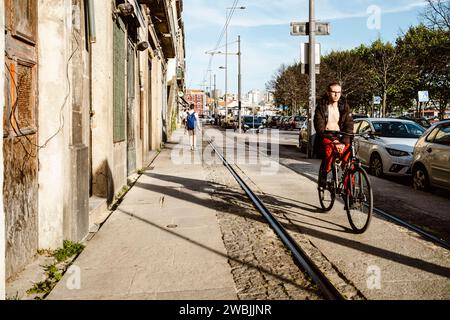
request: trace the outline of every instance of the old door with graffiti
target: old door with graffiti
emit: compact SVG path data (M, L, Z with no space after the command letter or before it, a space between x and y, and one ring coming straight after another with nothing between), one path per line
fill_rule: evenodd
M38 183L37 179L38 163L38 157L37 92L37 68L38 58L36 46L37 40L37 1L31 0L5 0L5 9L6 32L5 37L5 62L6 76L5 93L6 101L4 109L3 130L4 181L3 189L4 197L4 209L6 217L6 277L8 278L23 267L31 258L35 254L38 247L38 212L37 205Z

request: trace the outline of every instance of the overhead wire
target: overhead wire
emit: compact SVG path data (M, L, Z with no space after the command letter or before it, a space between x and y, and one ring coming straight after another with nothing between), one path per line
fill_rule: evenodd
M215 51L220 48L219 47L221 43L232 17L239 1L240 0L234 0L232 7L228 10L230 10L230 14L228 15L224 25L218 38L218 40L213 50L209 50L211 51ZM205 71L202 83L205 83L207 78L208 73L211 69L212 62L214 54L210 54L210 56L207 69ZM221 47L223 47L228 44L226 44Z

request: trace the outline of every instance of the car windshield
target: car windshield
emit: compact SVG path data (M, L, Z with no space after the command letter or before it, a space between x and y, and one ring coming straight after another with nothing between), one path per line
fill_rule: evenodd
M251 116L247 116L245 117L244 118L244 122L249 123L253 123L253 121L256 123L262 122L262 117L255 117ZM254 121L253 119L254 117Z
M410 123L395 121L390 122L373 122L374 130L379 133L381 137L406 138L419 138L424 132L426 129L414 123Z

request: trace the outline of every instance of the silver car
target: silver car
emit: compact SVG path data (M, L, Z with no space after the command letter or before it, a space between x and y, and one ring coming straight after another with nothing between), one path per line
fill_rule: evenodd
M389 118L367 118L363 119L355 119L354 131L359 133L368 132L373 133L366 137L355 137L355 149L358 157L363 165L368 166L371 174L381 178L384 174L397 175L411 175L412 156L414 146L420 136L425 132L425 128L413 122L413 121Z
M446 188L450 188L450 120L445 120L434 124L419 138L414 148L412 172L413 176L413 187L417 190L428 190L432 186L437 186Z

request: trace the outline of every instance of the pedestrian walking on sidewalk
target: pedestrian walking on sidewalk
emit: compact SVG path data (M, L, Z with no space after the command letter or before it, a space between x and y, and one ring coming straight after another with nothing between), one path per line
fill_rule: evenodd
M190 104L190 109L187 113L186 120L186 129L189 135L190 147L191 150L194 150L196 145L196 136L200 131L199 121L198 116L194 109L194 104Z
M326 94L322 99L315 111L314 122L316 133L316 139L321 146L322 156L322 161L319 172L319 177L318 182L319 188L324 188L326 181L326 176L330 169L332 160L333 152L332 144L334 143L339 153L343 153L350 145L349 136L339 137L335 136L331 137L323 135L325 130L345 132L346 133L353 133L353 120L351 110L342 94L342 90L341 85L337 82L333 82L328 85ZM343 164L348 158L349 154L343 160Z

